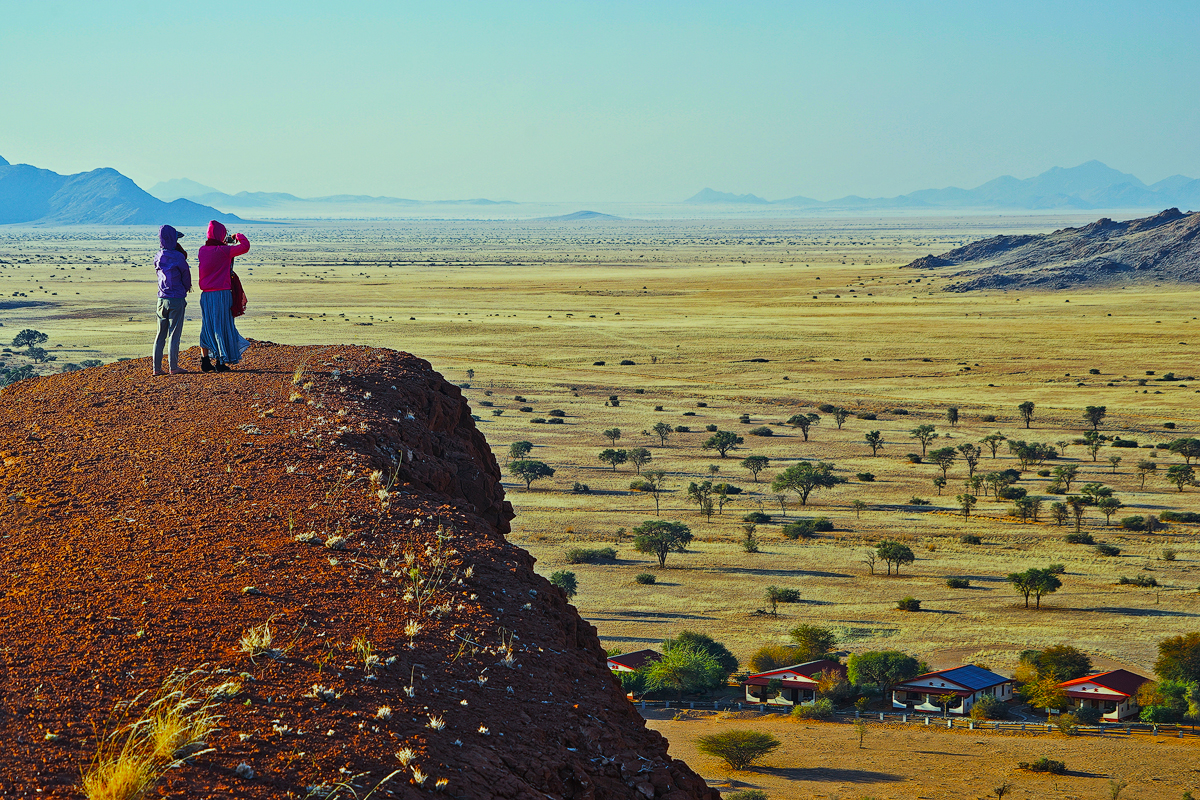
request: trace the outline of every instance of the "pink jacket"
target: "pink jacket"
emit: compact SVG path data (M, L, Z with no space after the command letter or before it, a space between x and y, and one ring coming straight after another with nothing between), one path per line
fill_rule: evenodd
M250 248L248 239L242 234L238 233L236 237L238 245L206 245L199 248L198 255L199 288L203 291L222 291L231 289L230 276L233 258L248 252ZM208 230L208 238L212 240L223 241L227 233L224 225L216 221L211 221Z

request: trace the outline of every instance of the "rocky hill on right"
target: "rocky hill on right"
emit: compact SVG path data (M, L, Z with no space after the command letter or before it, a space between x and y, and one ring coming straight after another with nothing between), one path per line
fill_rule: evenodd
M1173 207L1150 217L1121 222L1104 218L1083 227L1061 229L1048 234L1026 235L1003 235L981 240L939 255L927 255L908 264L908 268L930 269L963 268L946 276L951 281L944 290L957 292L1003 289L1060 289L1121 286L1159 282L1200 284L1200 212L1184 213Z

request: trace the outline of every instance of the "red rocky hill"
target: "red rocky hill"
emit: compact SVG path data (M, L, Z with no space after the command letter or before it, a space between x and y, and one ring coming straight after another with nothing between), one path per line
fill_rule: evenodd
M666 741L644 725L609 672L597 636L558 590L533 572L533 557L504 540L512 510L503 495L498 466L458 389L410 354L359 347L292 347L255 345L236 372L151 378L145 359L17 383L0 392L0 490L8 501L0 520L0 796L81 797L80 781L102 735L137 717L173 670L188 672L185 690L221 718L204 752L167 771L151 793L174 798L363 797L390 774L374 796L488 798L717 798L685 764L668 758ZM274 636L268 654L251 655L238 644L247 631L266 622ZM414 753L406 767L395 755L405 747ZM133 700L125 717L112 709Z

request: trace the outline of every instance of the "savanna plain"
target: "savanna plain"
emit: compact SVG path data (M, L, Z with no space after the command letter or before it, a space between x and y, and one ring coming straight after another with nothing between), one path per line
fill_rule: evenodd
M531 223L446 222L244 225L253 249L236 263L251 301L240 330L249 338L301 344L352 343L406 350L426 359L464 390L501 465L516 441L555 472L530 484L513 475L504 485L517 513L511 538L535 555L544 574L570 569L577 577L576 606L609 647L630 652L691 629L721 640L743 663L763 645L784 643L799 623L831 628L844 651L899 649L940 668L973 662L1010 675L1022 650L1066 643L1087 652L1097 669L1123 667L1150 676L1160 639L1200 629L1200 528L1176 521L1151 534L1122 528L1123 517L1200 511L1200 487L1171 485L1163 476L1184 459L1155 445L1198 435L1197 287L1139 283L1106 291L944 293L945 272L903 268L915 258L999 233L1044 232L1093 219L1043 216L775 221ZM1108 797L1111 777L1128 783L1121 798L1176 798L1199 783L1193 739L1004 734L872 725L860 750L854 726L766 717L647 712L648 722L714 786L763 789L770 797L981 798L1008 781L1014 797ZM156 233L147 229L6 229L0 235L0 340L30 327L48 334L46 371L68 363L144 357L153 338ZM924 450L912 431L933 425L928 451L972 443L982 448L977 475L1021 468L1008 440L1052 444L1060 457L1021 471L1017 486L1044 500L1036 521L1015 514L1014 502L966 485L969 469L960 456L946 468L908 456ZM1110 517L1088 506L1078 525L1119 555L1063 541L1077 520L1055 521L1049 469L1074 466L1074 488L1103 483L1123 505ZM697 736L730 727L753 727L775 733L785 744L758 767L734 774L694 748ZM695 538L665 562L633 548L631 531L651 519L683 522ZM772 492L773 477L805 461L826 461L843 483L813 492L803 508L795 492ZM1062 587L1030 609L1005 579L1010 572L1063 564ZM866 557L884 539L907 544L916 559L891 576ZM688 486L709 481L740 488L709 516L689 495ZM833 529L793 541L781 532L800 518L827 517ZM1015 767L1044 755L1067 762L1066 776L1036 776ZM1078 443L1093 426L1083 418L1087 406L1104 407L1099 448ZM615 559L570 564L569 549L613 546ZM641 471L663 471L660 497L631 488ZM600 461L602 450L649 451L646 464ZM183 346L194 346L199 332L198 295L192 295ZM723 456L703 444L720 431L742 440ZM796 590L800 601L769 607L767 586ZM745 547L747 515L756 513L757 553ZM1 354L9 368L26 363L18 347ZM742 466L749 455L769 460L756 474ZM789 418L819 416L805 435ZM185 228L184 247L194 249L202 232ZM904 596L920 600L919 612L896 608ZM957 495L979 498L966 515ZM967 588L949 588L947 578L966 578ZM1029 427L1017 407L1033 403ZM996 454L981 440L999 433ZM197 368L194 349L182 365Z

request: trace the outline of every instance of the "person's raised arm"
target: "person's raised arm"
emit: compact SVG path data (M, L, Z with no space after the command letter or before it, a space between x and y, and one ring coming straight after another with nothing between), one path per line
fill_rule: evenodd
M248 252L250 248L250 244L246 236L242 233L238 233L234 235L238 243L230 246L230 257L236 257Z

